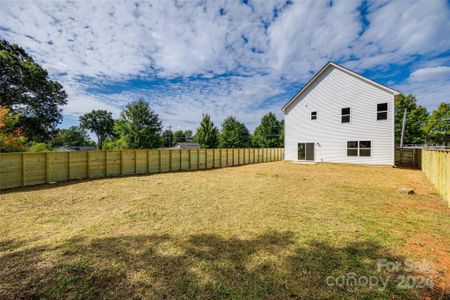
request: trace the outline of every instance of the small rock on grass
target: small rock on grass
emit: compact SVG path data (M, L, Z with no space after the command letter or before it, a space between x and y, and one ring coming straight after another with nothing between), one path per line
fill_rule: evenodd
M410 195L414 194L414 189L406 188L401 188L400 187L399 192L402 193Z

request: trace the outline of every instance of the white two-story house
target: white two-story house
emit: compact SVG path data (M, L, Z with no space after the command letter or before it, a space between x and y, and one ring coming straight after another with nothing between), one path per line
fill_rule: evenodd
M394 96L399 92L375 82L356 73L329 61L282 109L285 122L285 160L303 161L394 165L395 138L394 133Z

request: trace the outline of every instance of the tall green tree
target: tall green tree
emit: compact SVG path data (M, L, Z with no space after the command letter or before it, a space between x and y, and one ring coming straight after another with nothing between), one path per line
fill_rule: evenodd
M265 115L261 118L261 123L255 130L253 137L253 146L258 147L280 147L281 135L283 134L282 125L277 119L274 113L270 112Z
M174 141L173 145L176 145L177 143L186 142L191 142L193 138L192 136L192 132L191 130L181 131L183 130L178 130L173 133L173 137Z
M161 147L161 137L162 123L157 114L153 111L145 100L142 99L129 103L121 113L117 123L116 130L122 140L123 139L131 149L153 148Z
M165 130L164 130L162 134L162 142L164 147L172 147L174 144L174 134L170 128Z
M251 137L249 131L244 124L236 120L236 117L230 116L223 121L222 125L222 129L219 138L219 147L224 148L241 148L250 147L251 143Z
M424 127L424 131L426 132L427 136L427 140L431 142L436 143L448 145L450 142L450 103L441 103L431 114L428 119Z
M59 129L52 141L53 146L82 146L93 145L93 141L90 140L88 135L86 131L82 128L77 126L72 126L67 129Z
M173 133L174 143L174 145L181 142L186 142L186 137L185 132L181 130L178 130Z
M417 104L417 101L414 95L406 95L400 94L395 97L395 136L396 144L400 144L403 118L405 109L406 109L407 113L406 123L404 137L404 144L421 144L425 142L426 138L426 133L424 129L424 125L426 124L428 116L427 110L423 107Z
M62 110L60 106L67 104L67 95L60 83L49 79L48 72L40 66L28 55L24 49L15 44L11 44L4 40L0 40L0 105L9 109L15 114L19 114L18 127L22 128L25 135L31 141L49 141L57 126L62 120Z
M204 114L200 126L197 130L195 137L195 138L198 144L199 143L202 148L216 148L218 144L218 142L219 132L217 128L211 120L210 116L208 114Z
M279 147L284 147L284 140L285 134L284 123L284 119L280 121L280 127L281 131L279 137Z
M102 149L104 142L106 138L115 136L113 131L114 125L114 120L112 116L112 113L105 110L93 110L90 112L85 114L79 118L80 122L80 128L89 130L97 136L99 149Z
M188 130L184 131L185 139L186 137L186 142L192 142L194 139L192 130Z

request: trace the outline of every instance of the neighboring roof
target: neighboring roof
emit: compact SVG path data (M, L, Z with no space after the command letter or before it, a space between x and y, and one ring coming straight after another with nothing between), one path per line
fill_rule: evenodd
M191 142L179 142L176 144L181 145L196 145L200 146L200 144Z
M96 150L96 147L94 146L62 146L57 148L54 150L60 152L67 151L87 151Z
M324 73L324 71L330 67L334 67L361 80L362 80L375 86L394 95L400 94L399 92L386 86L376 82L370 79L350 70L330 61L323 67L304 85L302 89L283 106L281 110L284 112L308 87Z
M179 142L174 146L168 149L196 149L200 148L200 144L196 143L184 142Z

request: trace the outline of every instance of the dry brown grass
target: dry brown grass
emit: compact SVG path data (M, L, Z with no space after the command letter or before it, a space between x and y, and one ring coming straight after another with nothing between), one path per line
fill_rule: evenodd
M438 298L449 292L450 211L420 171L379 167L325 164L305 165L277 162L222 169L97 180L28 188L2 193L0 201L0 298L34 297L61 298L163 298L362 298L413 298L426 295ZM326 276L339 276L351 272L366 276L393 275L377 272L376 261L382 258L395 261L424 259L434 264L433 271L424 275L433 276L436 284L435 290L397 289L395 279L383 290L361 286L350 290L326 286ZM417 193L412 196L397 193L399 187L413 187Z

